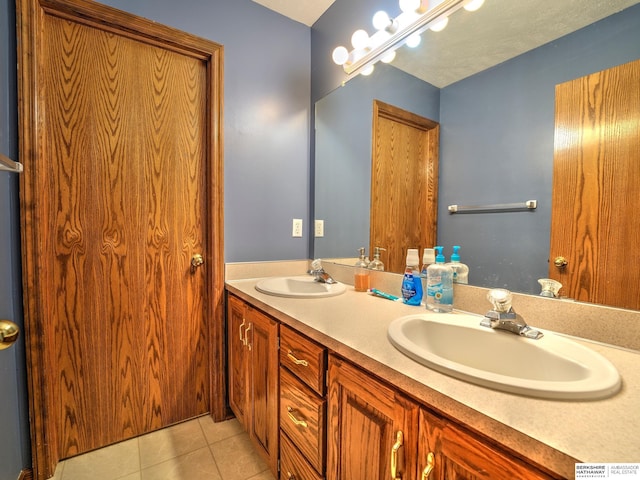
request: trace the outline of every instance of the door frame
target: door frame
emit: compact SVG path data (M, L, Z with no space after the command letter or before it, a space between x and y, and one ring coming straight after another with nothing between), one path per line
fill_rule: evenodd
M223 138L222 120L223 98L223 46L216 43L95 2L84 0L16 0L16 12L19 74L18 81L19 143L20 159L25 168L20 180L20 196L24 318L27 362L30 423L34 478L43 479L53 474L58 458L55 425L50 414L51 407L45 386L49 360L43 348L48 340L42 334L44 317L38 293L43 286L38 277L40 242L38 226L40 193L37 188L40 162L46 162L41 153L41 133L46 127L46 120L38 111L39 95L38 70L44 60L41 56L42 41L39 35L47 15L71 20L196 58L206 63L208 99L206 107L208 123L206 137L206 213L207 228L205 241L207 266L205 273L206 287L205 311L210 349L209 361L210 389L210 412L216 422L226 418L226 384L224 368L224 295Z

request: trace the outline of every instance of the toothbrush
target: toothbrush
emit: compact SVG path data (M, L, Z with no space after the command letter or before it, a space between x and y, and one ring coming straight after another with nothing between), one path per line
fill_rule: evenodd
M398 297L381 291L374 288L368 290L368 293L374 296L376 296L390 300L395 301L402 301L402 299Z

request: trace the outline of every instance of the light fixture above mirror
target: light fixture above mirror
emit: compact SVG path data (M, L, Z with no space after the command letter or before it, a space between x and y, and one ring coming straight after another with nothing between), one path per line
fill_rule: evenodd
M435 31L442 31L447 25L450 15L459 9L464 8L469 11L475 11L482 6L485 0L435 0L436 5L430 6L428 0L398 0L401 13L392 19L387 12L379 11L374 14L372 24L377 31L370 36L364 29L356 30L350 39L353 48L350 52L345 46L338 46L333 50L332 57L335 63L342 66L345 72L350 75L356 73L367 75L373 71L373 65L379 61L386 63L393 61L397 49L404 45L414 49L421 41L421 34L428 29Z

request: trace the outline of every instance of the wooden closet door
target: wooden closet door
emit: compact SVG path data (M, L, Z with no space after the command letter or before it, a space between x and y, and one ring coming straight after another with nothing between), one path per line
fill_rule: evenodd
M163 44L160 39L73 16L63 9L36 13L39 26L34 77L37 81L35 152L23 191L28 309L33 338L30 364L43 391L35 398L37 436L50 447L36 443L36 458L40 448L48 448L47 470L55 461L130 438L210 411L210 325L217 319L222 326L221 297L222 285L221 252L220 177L211 178L221 170L213 162L212 127L219 127L211 110L217 100L210 83L222 77L210 66L210 59L178 44L186 39L172 31L176 44ZM69 8L97 9L100 15L111 20L123 12L76 1ZM150 23L122 13L121 18L135 32L137 21L142 29ZM203 255L206 264L193 269L191 262L195 255ZM203 41L213 51L219 46Z
M561 84L556 87L554 160L549 276L564 284L560 294L577 300L636 310L640 308L640 253L637 247L640 240L640 218L635 210L640 194L640 77L640 59ZM568 264L562 268L555 267L555 259L563 256Z
M439 124L431 120L374 99L373 110L373 123L370 228L370 252L377 246L387 249L382 258L387 271L401 273L405 270L407 249L416 248L421 252L426 248L432 248L436 243L439 139Z

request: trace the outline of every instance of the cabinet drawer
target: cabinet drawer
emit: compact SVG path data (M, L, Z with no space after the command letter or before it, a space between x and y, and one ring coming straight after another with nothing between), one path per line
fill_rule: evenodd
M321 396L325 394L326 349L322 347L291 329L283 325L281 328L280 364L286 367L308 386Z
M324 476L319 475L296 448L288 437L281 432L280 439L280 464L281 472L280 476L281 480L324 480Z
M280 368L280 428L290 439L314 468L320 472L324 472L325 460L325 412L326 408L325 401L319 397L284 368Z

